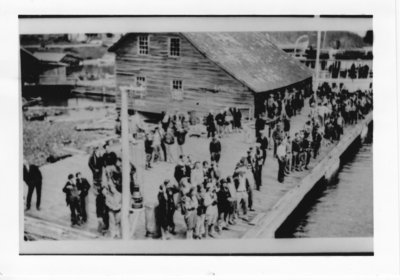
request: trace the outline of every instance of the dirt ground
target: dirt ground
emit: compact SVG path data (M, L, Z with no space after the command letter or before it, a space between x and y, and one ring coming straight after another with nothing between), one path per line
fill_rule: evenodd
M57 157L69 154L64 148L71 148L79 150L85 150L85 145L90 142L100 139L108 137L115 134L113 130L77 131L74 127L93 124L95 120L112 116L113 111L110 107L109 109L101 109L89 111L86 109L77 110L70 114L65 114L58 116L51 116L42 121L29 121L22 119L23 155L28 161L39 166L46 164L49 156Z

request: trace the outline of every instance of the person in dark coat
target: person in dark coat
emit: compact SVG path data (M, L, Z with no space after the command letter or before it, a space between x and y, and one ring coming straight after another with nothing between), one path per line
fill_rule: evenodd
M287 132L287 134L290 130L290 120L287 115L284 115L283 118L282 123L283 121L283 128L284 132Z
M98 221L98 231L104 233L109 229L109 210L106 204L106 198L104 194L103 193L102 189L100 189L99 192L96 197L96 214Z
M176 209L176 207L174 199L174 195L180 190L175 186L170 184L170 182L167 178L160 187L158 198L159 203L158 208L158 219L161 229L162 238L164 238L168 230L171 234L175 234L175 229L174 216Z
M68 180L63 189L63 191L66 195L66 200L67 206L71 207L70 208L71 214L71 226L78 225L80 225L81 221L80 222L81 217L80 196L81 191L77 188L74 178L73 174L69 174L71 175L68 175Z
M216 128L213 114L210 112L207 117L206 120L207 134L207 138L215 136Z
M77 188L80 192L80 205L81 209L80 209L82 220L85 223L87 220L86 199L88 194L89 188L90 190L90 185L86 178L83 178L80 172L77 172L76 175L76 186Z
M175 135L177 140L178 148L178 156L183 155L184 153L184 145L186 140L186 136L188 132L186 129L185 129L180 125L178 125L176 131L175 130Z
M264 130L265 126L265 121L259 114L256 119L255 124L256 138L259 138L261 135L261 131Z
M106 167L115 165L117 160L117 158L116 154L112 151L111 151L109 143L108 142L104 144L103 148L105 149L105 153L103 155L104 166Z
M260 148L262 152L262 159L263 157L262 165L264 165L266 160L268 147L269 141L268 143L268 138L265 132L258 138L257 139L257 143L261 144L260 145Z
M262 177L263 159L263 153L260 147L262 146L259 143L256 149L254 165L254 173L256 188L259 191L262 184Z
M175 168L174 175L174 177L179 185L180 181L181 183L182 178L190 178L191 172L190 168L185 162L185 157L186 156L182 155L179 157L179 161Z
M302 148L304 152L305 156L305 163L304 167L307 171L308 170L308 166L310 162L311 156L311 143L308 138L304 138L302 142Z
M166 234L168 229L167 214L168 209L167 200L167 195L166 190L164 186L165 182L164 184L160 186L159 192L157 198L158 198L157 217L157 221L160 227L161 231L161 238L164 239L166 238Z
M219 140L214 136L211 141L209 147L210 152L211 162L215 161L218 165L220 159L221 153L221 144Z
M32 164L28 164L28 162L24 160L23 173L23 179L26 184L27 184L28 188L27 201L26 206L26 210L29 210L31 206L31 201L33 193L33 192L36 188L36 209L40 211L41 197L42 179L42 175L40 170L38 166Z
M92 172L93 176L93 184L95 188L95 189L98 193L101 189L102 185L102 178L104 163L99 147L95 147L92 154L89 159L88 165Z
M230 205L228 199L230 198L230 194L228 189L227 184L225 179L221 179L220 183L220 187L217 193L217 198L218 218L218 227L219 231L222 231L223 227L227 227L227 219L229 212L229 207Z
M237 129L242 129L241 118L242 120L242 114L239 108L238 110L236 107L236 113L234 119L235 125Z

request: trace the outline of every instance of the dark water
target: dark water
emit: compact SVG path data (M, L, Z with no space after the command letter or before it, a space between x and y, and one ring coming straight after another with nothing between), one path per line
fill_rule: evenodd
M346 163L342 167L337 177L337 181L332 184L327 186L308 213L297 221L297 226L292 237L373 237L373 187L372 144L365 144L360 147L358 152Z

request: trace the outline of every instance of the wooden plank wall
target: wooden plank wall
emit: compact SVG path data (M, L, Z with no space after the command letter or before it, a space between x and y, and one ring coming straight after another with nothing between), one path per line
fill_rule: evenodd
M138 49L137 34L130 34L120 45L116 52L116 86L132 84L135 76L146 76L147 92L143 102L135 105L135 109L150 112L159 112L167 110L193 110L201 112L234 106L253 109L254 101L252 91L230 76L193 47L189 41L179 34L175 33L154 33L149 35L149 55L138 55ZM184 100L180 101L173 100L171 96L171 84L173 79L183 80ZM181 57L169 57L169 37L179 37L181 41ZM117 92L117 107L120 107L120 96ZM132 97L128 108L134 108Z

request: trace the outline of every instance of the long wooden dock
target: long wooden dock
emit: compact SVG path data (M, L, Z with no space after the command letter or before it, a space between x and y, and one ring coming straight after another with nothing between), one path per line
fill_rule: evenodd
M268 151L267 160L263 169L261 191L254 190L254 204L255 212L249 212L249 222L239 219L235 225L230 225L228 230L224 230L214 237L219 239L258 238L274 237L276 231L295 208L307 192L306 186L311 186L314 181L328 171L337 154L346 147L347 137L355 137L360 134L361 124L373 118L370 114L367 119L354 126L346 126L344 135L339 143L321 147L320 155L316 159L312 159L308 170L293 172L285 178L285 182L280 184L277 180L278 164L276 159L272 155L272 150ZM35 208L25 212L25 217L31 217L61 226L64 230L70 226L69 210L65 203L65 196L62 190L69 173L81 172L91 182L91 173L87 165L89 154L78 154L64 160L40 167L43 175L42 200L42 210L37 212ZM156 163L151 170L144 170L144 154L143 147L138 143L134 149L135 157L141 157L141 161L135 161L139 173L145 205L156 203L159 186L165 178L173 180L174 164L164 162ZM237 162L246 152L250 145L243 133L234 133L221 139L222 147L222 153L220 164L222 177L231 175ZM185 149L185 154L190 154L193 160L209 160L208 144L210 140L206 138L188 137ZM98 238L94 194L90 191L88 199L88 223L82 226L77 230L89 232L89 236L81 235L83 239ZM310 109L307 104L301 114L293 117L291 121L291 135L303 128ZM176 229L177 234L172 236L171 239L185 239L186 226L180 211L176 211L175 215ZM137 226L132 238L137 239L151 238L146 236L146 219L143 211L137 221ZM25 220L25 230L33 229ZM64 239L71 235L60 235L59 238ZM31 203L35 204L35 194ZM53 234L48 238L54 238ZM173 152L177 159L176 152Z
M312 169L311 173L304 177L299 184L297 184L278 201L267 214L262 217L262 221L255 227L246 232L241 238L273 238L277 237L278 231L285 222L296 210L302 203L305 198L317 185L322 179L330 180L332 175L338 170L340 163L340 158L344 153L362 133L364 129L372 120L372 111L367 117L351 130L347 131L337 145Z

